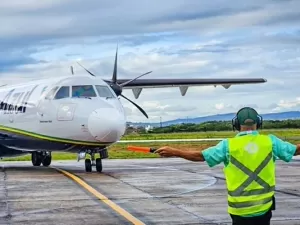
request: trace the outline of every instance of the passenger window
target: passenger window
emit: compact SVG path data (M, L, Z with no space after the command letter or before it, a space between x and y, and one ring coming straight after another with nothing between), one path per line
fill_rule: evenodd
M55 99L69 98L67 97L71 96L69 94L69 90L70 90L69 86L62 86L57 93L56 92Z
M53 99L55 93L59 87L57 86L53 88L47 93L47 96L46 94L45 99Z
M96 89L98 93L99 97L104 97L113 98L115 97L110 89L106 86L100 85L96 85Z
M96 97L96 93L92 85L82 85L78 86L72 86L72 97Z

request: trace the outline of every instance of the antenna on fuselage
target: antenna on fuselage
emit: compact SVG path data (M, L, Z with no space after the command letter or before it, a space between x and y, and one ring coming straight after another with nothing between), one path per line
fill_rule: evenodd
M70 66L71 74L74 75L74 73L73 66Z

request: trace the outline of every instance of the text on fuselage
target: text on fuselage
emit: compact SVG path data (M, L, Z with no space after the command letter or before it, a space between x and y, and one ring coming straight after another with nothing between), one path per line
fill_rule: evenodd
M14 94L15 89L10 90L6 95L2 101L0 103L0 111L4 111L4 114L11 114L15 112L16 114L19 113L25 113L27 108L27 103L32 93L37 86L37 84L31 91L15 92Z

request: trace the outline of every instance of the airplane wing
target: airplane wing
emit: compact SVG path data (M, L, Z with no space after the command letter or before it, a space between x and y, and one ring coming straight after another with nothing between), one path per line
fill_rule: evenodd
M138 79L134 80L129 83L124 85L122 89L132 89L134 95L136 99L139 97L141 92L143 88L152 88L175 87L179 87L182 97L186 94L188 87L193 86L222 86L227 89L232 85L253 84L264 83L268 80L261 78L240 78L232 79L234 78L222 79L212 79L206 78L208 79ZM118 79L118 84L121 85L125 83L130 81L130 79Z
M118 49L117 47L115 58L113 74L111 80L103 80L106 82L112 87L118 96L122 93L122 89L132 89L134 95L137 100L143 88L151 88L174 87L179 87L181 92L181 96L185 96L186 93L189 86L215 86L220 85L227 89L232 85L245 84L251 84L264 83L268 80L261 78L214 78L192 79L194 78L186 79L170 79L166 78L158 79L139 79L139 78L152 72L152 71L142 74L137 77L133 79L117 79L117 61ZM78 63L82 68L92 76L97 76L84 67L79 63Z
M138 79L131 82L123 87L124 89L141 88L151 88L170 87L191 86L210 86L214 85L215 86L220 85L228 87L228 86L242 84L250 84L263 83L267 82L267 80L262 78L250 78L240 79L242 78L234 79L211 79L207 78L209 79ZM130 79L118 79L118 84L121 84L130 81Z

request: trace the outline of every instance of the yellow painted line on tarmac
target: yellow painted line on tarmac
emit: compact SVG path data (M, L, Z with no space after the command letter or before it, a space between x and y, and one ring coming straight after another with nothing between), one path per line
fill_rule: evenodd
M53 168L59 171L67 176L79 184L95 196L100 200L109 206L115 211L124 217L129 221L136 225L145 225L145 223L144 223L119 206L102 194L89 185L81 179L74 175L64 170L58 168L52 167Z

